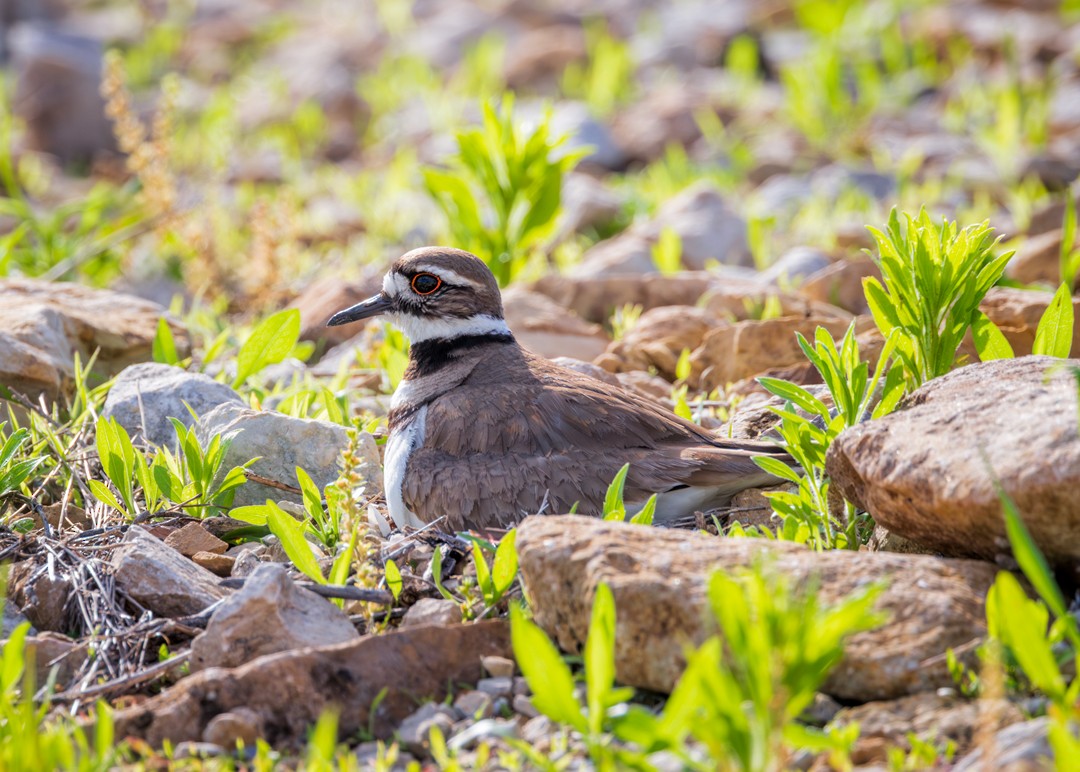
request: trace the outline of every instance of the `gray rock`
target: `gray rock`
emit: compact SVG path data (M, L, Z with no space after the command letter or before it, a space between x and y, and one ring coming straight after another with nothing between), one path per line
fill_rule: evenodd
M402 626L407 627L434 624L441 625L462 623L462 613L459 605L453 601L441 598L421 598L407 611L402 621Z
M359 635L342 611L329 601L295 585L281 564L263 562L246 580L243 587L224 602L214 612L205 631L192 642L191 670L201 670L211 667L236 667L262 655L310 646L322 646L358 640Z
M513 694L514 686L514 679L507 677L492 677L482 679L477 682L477 690L495 697L504 697L508 698Z
M773 284L799 284L801 280L829 267L832 263L827 254L816 248L807 246L796 246L783 254L773 263L760 273L761 281Z
M562 195L563 210L558 229L558 239L563 240L592 227L608 224L619 216L623 203L619 195L601 181L589 175L580 173L570 173L564 179Z
M704 182L693 185L666 203L652 220L637 224L621 234L598 244L586 252L581 262L570 274L577 276L596 276L628 273L635 274L653 273L655 269L651 250L667 227L673 229L681 238L683 268L700 271L711 259L727 265L751 265L752 261L746 238L746 222L731 207L718 190L710 184Z
M455 709L468 719L473 718L487 718L492 715L493 697L489 694L476 690L471 690L458 695L453 704Z
M1055 766L1053 760L1053 752L1048 739L1049 719L1045 716L1025 722L1011 725L999 731L994 737L995 757L991 759L985 759L984 747L976 748L958 760L952 768L954 772L977 772L988 769L1054 770Z
M448 743L448 747L455 750L474 748L481 740L498 737L503 738L516 738L518 734L517 724L513 721L504 719L486 718L471 725L452 737Z
M28 144L34 149L55 155L63 164L90 162L99 152L115 152L116 145L111 123L105 114L105 104L100 92L103 66L103 52L100 42L81 36L62 32L52 27L30 23L17 26L9 36L16 75L15 111L26 123Z
M320 488L334 481L338 477L340 455L349 443L344 427L324 421L295 418L269 411L258 411L231 402L222 404L200 418L196 425L199 438L205 444L215 435L231 436L232 440L223 465L225 469L259 457L250 469L258 474L279 482L296 485L296 467L302 467ZM300 497L262 484L248 483L237 489L234 506L264 503L268 499L284 498L300 502Z
M592 116L585 104L574 102L559 102L553 110L551 126L552 136L568 136L567 142L559 149L566 152L586 147L590 148L589 152L581 162L592 164L607 170L616 171L622 170L628 162L627 156L615 141L608 127Z
M170 365L149 362L130 366L122 371L107 396L102 415L115 418L133 438L141 437L151 444L169 447L175 446L175 431L169 418L177 418L186 426L191 426L194 421L188 407L200 416L225 403L244 404L239 395L228 386L200 373L192 373Z
M112 555L116 584L136 601L160 617L172 617L196 614L227 595L227 591L218 585L218 577L189 560L141 527L132 526Z
M397 735L402 747L420 757L427 757L429 753L428 736L433 726L438 726L445 738L449 735L454 722L460 718L459 714L453 708L440 703L428 702L403 720L397 730Z

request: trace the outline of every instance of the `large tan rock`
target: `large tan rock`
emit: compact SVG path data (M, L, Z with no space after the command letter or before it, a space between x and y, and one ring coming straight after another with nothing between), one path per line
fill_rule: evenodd
M536 353L549 358L565 356L587 361L591 360L603 352L609 341L600 325L584 321L571 311L561 306L545 295L521 288L511 288L503 292L504 311L507 324L520 344Z
M688 349L692 351L700 346L705 336L711 329L729 324L707 310L688 306L663 306L644 312L633 327L621 339L612 342L602 356L597 360L597 364L612 372L648 371L653 367L664 378L674 382L676 366L683 350Z
M418 627L360 639L351 643L283 652L264 656L235 669L211 668L184 679L175 686L137 706L118 712L115 717L117 735L139 737L158 748L165 742L199 741L214 717L247 708L255 733L274 745L303 741L310 727L328 707L335 706L340 710L339 734L344 737L370 725L378 738L388 738L395 725L415 710L418 699L442 700L453 685L475 683L483 677L481 659L490 656L511 657L509 627L502 619L475 624ZM373 714L372 708L383 689L388 689Z
M1061 282L1060 267L1060 253L1063 236L1062 230L1059 228L1026 238L1016 249L1016 253L1006 268L1006 277L1024 283L1041 283L1056 285Z
M821 302L781 290L774 285L764 284L754 279L740 279L732 277L715 283L699 301L699 305L707 311L717 316L734 321L743 321L759 316L769 303L778 304L779 316L819 316L850 320L853 314L827 302Z
M54 398L73 388L73 357L78 353L84 366L98 350L93 370L99 375L111 377L129 365L149 359L159 319L167 312L156 304L130 295L73 284L22 279L0 280L0 384L13 388L34 398L43 393ZM179 354L185 357L190 347L186 330L173 320L169 321Z
M1038 325L1053 297L1053 293L1049 291L1020 289L1009 287L994 287L989 290L980 304L980 308L1000 329L1012 347L1015 355L1020 356L1031 354ZM1074 326L1071 356L1080 355L1080 324ZM1080 299L1073 298L1074 317L1080 318Z
M586 639L593 593L600 582L610 585L617 606L616 669L621 683L665 692L671 690L685 667L685 645L701 643L713 630L706 597L708 579L713 570L751 565L757 557L768 556L772 566L801 584L817 576L824 602L835 602L878 579L889 582L878 603L891 617L880 628L854 636L848 643L845 658L831 674L824 691L840 699L859 701L893 698L953 684L945 663L945 650L968 644L985 633L984 597L997 571L991 564L926 556L838 551L817 554L793 543L717 538L694 532L649 528L576 516L529 517L519 526L517 541L522 576L537 622L568 652L578 652Z
M1080 361L1031 356L969 365L928 383L908 397L895 414L846 430L831 444L826 467L840 493L871 513L889 531L945 554L995 559L1009 552L1001 503L994 484L995 476L1014 501L1039 546L1055 564L1067 563L1080 557L1080 502L1074 493L1080 481L1080 437L1078 433L1077 386L1069 367L1080 366Z
M881 271L871 259L863 257L854 259L842 259L806 278L796 291L801 295L812 300L837 306L855 314L862 314L870 312L866 302L863 284L864 277L872 276L881 279Z
M691 355L691 382L706 391L760 374L772 368L803 364L806 360L796 338L797 331L811 340L818 326L826 328L835 338L842 336L851 321L834 317L810 316L793 316L762 320L748 320L733 325L716 327L705 336L701 345Z
M122 542L113 552L112 561L116 585L145 608L162 617L178 617L196 614L227 595L228 591L218 585L218 577L189 560L141 527L135 526L129 529Z

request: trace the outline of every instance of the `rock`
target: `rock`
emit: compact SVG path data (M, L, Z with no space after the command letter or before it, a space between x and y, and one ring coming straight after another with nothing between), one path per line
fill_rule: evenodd
M136 601L160 617L178 617L196 614L227 595L227 591L219 586L217 577L184 557L141 527L132 526L113 552L111 560L117 585Z
M457 715L452 707L429 701L403 720L397 731L398 740L405 749L419 757L426 758L430 756L430 743L429 736L433 728L438 727L446 740L450 734Z
M402 621L402 627L412 627L424 625L447 625L460 624L462 620L462 614L460 606L455 602L442 598L421 598L407 611Z
M100 92L103 70L103 53L101 43L89 38L61 31L53 26L42 24L21 24L9 34L15 72L14 112L26 123L26 144L32 149L54 155L63 164L89 164L98 154L116 152L116 144L111 121L106 117L104 100Z
M204 742L211 743L226 749L235 749L238 742L243 742L245 747L253 747L258 739L264 732L259 715L254 711L245 707L239 707L234 710L216 715L208 723L202 737Z
M701 137L701 130L696 117L697 111L708 108L706 96L698 89L678 81L650 89L642 98L619 113L615 118L612 129L616 141L632 162L647 164L662 157L668 146L672 144L687 146Z
M73 389L73 359L78 353L84 366L98 350L93 370L98 376L111 377L129 365L149 359L158 321L167 313L160 306L128 295L66 283L21 279L0 280L0 383L35 398L42 393L53 398ZM187 356L189 343L186 331L170 319L170 324L180 356Z
M507 698L512 697L514 685L514 679L510 677L490 677L482 679L477 682L477 690L487 694L494 698L503 697Z
M258 555L254 552L250 550L244 550L237 555L233 564L230 576L239 578L248 577L256 570L261 563Z
M698 302L699 307L718 317L735 321L742 321L760 318L772 303L781 316L815 316L851 320L851 314L830 304L809 300L801 295L783 291L772 285L764 284L756 278L746 279L729 278L714 284Z
M158 748L166 740L174 743L201 738L209 721L215 716L247 706L258 715L264 738L273 745L303 742L311 725L332 704L341 709L339 731L342 738L371 725L377 738L386 739L403 719L415 710L415 700L421 697L442 700L450 683L475 683L481 675L480 657L494 655L510 657L509 627L503 619L467 625L427 626L360 638L354 642L267 655L234 669L212 668L187 677L169 689L115 715L116 736L135 736ZM385 686L389 689L372 715L372 705Z
M998 326L1012 347L1015 355L1020 356L1031 354L1039 322L1053 298L1053 292L1037 290L1027 290L1009 287L993 287L987 293L980 305L980 309ZM1074 325L1071 355L1080 355L1080 325ZM1080 319L1080 299L1074 297L1072 304L1075 317Z
M881 271L870 258L856 258L839 260L807 277L797 289L798 294L817 302L830 304L854 314L864 314L869 312L863 287L863 278L872 276L881 279Z
M263 562L246 580L242 588L232 595L215 610L204 632L192 642L191 667L194 672L212 667L235 667L267 654L310 646L324 646L358 640L359 635L342 611L328 600L295 585L281 564Z
M566 176L563 184L562 199L563 210L559 222L557 240L562 241L589 229L608 225L618 218L622 210L623 202L615 192L591 175L572 172Z
M528 696L522 695L515 695L512 702L512 709L517 713L531 719L540 715L532 701Z
M617 609L616 668L620 683L669 693L685 667L685 644L701 644L713 626L707 619L706 589L709 576L719 565L731 570L767 555L772 567L790 577L796 585L817 576L823 603L835 602L876 580L888 581L877 606L891 616L880 628L853 636L848 642L844 660L833 670L822 691L840 700L860 701L894 698L953 684L943 654L985 635L984 597L996 574L995 567L986 563L921 556L839 551L815 553L792 543L747 539L725 539L673 529L652 529L576 516L528 517L518 528L517 543L522 579L538 623L568 652L579 652L587 633L592 595L601 581L612 588Z
M174 366L148 362L127 367L120 373L107 396L102 413L103 417L114 417L134 439L143 438L151 444L166 447L175 447L176 435L170 418L177 418L186 426L191 426L194 421L188 408L201 415L226 402L243 404L243 400L234 390L202 373L191 373Z
M585 61L587 54L585 36L581 26L570 24L554 24L525 30L512 45L507 48L504 69L506 86L515 91L526 89L531 92L536 92L543 86L557 86L567 66L573 62Z
M709 391L727 384L757 375L777 366L805 364L805 357L796 338L797 331L812 341L817 327L825 327L836 339L843 335L850 322L842 319L815 316L811 317L785 317L756 321L745 321L715 328L706 335L700 347L693 351L690 358L691 370L690 381L703 391Z
M626 168L627 157L606 125L595 118L584 103L560 100L553 107L550 128L551 136L567 136L567 141L559 150L566 152L587 148L588 152L580 162L583 167L609 171L620 171ZM546 102L533 102L533 115L530 120L529 103L522 104L521 119L528 123L539 122L549 106Z
M2 615L0 615L0 638L7 638L14 632L15 628L24 623L30 624L29 634L34 634L36 631L26 617L19 610L15 608L13 603L4 603L2 606Z
M612 342L596 363L612 372L649 371L652 367L662 377L673 383L676 379L676 366L683 350L688 349L692 351L699 347L709 330L729 324L710 311L689 306L665 306L647 310L621 339Z
M1017 707L1002 698L992 704L987 700L976 701L932 692L926 692L888 701L877 701L841 710L834 719L839 726L856 723L860 726L860 738L853 753L861 764L888 761L883 751L887 747L898 747L906 751L910 749L909 734L925 742L940 744L952 740L956 745L957 756L962 755L972 746L976 731L983 728L992 713L995 717L990 727L1001 728L1023 720L1023 715Z
M231 556L201 551L193 554L191 558L196 564L210 571L216 575L222 577L227 577L231 576L237 559Z
M808 246L797 246L790 249L760 273L761 280L777 286L786 287L799 285L804 279L830 266L831 261L828 255L816 248Z
M827 458L827 470L842 495L871 513L887 530L946 555L973 556L994 560L1010 553L1001 503L995 487L995 477L1014 502L1036 542L1053 564L1069 564L1080 556L1080 508L1073 493L1080 475L1080 437L1077 432L1077 389L1069 367L1080 365L1079 361L1032 356L970 365L931 381L910 395L892 415L846 430L832 442Z
M295 418L271 411L257 411L241 405L226 402L200 418L196 425L198 437L205 446L214 435L230 436L232 440L223 464L225 470L259 457L249 469L267 478L290 485L297 485L295 467L302 467L320 489L338 478L340 453L349 445L347 431L341 426L324 421ZM300 502L298 495L260 484L249 482L237 489L233 504L239 506L264 503L268 498L275 500L282 498Z
M706 182L691 186L665 203L651 220L633 225L628 230L589 249L579 264L572 269L571 275L586 277L650 273L656 270L651 251L665 229L673 229L681 238L683 267L692 270L702 270L708 261L714 260L727 265L753 265L746 239L746 224L716 188Z
M596 379L613 386L619 386L620 382L615 374L595 364L568 357L556 357L552 359L552 363L564 368L583 374Z
M1035 772L1041 770L1048 772L1057 768L1053 762L1054 754L1048 738L1050 719L1044 716L1008 726L994 734L991 747L976 748L957 760L952 767L953 772L981 772L988 769L1002 770L1006 772Z
M9 578L8 595L21 613L37 630L67 633L70 629L69 603L73 592L73 586L69 577L61 573L49 571L47 564L38 565L33 559L19 562L12 570Z
M56 684L60 692L71 682L87 659L88 654L87 645L73 640L64 635L53 632L45 632L29 636L25 640L27 662L32 656L36 669L35 682L38 687L46 684L51 670L56 669Z
M693 306L709 287L713 277L703 272L665 276L656 274L615 276L577 277L551 274L536 281L531 288L551 298L560 305L574 311L582 318L592 322L605 323L616 308L626 305L640 305L644 310L667 305Z
M193 557L196 553L205 552L223 555L228 548L228 544L210 533L198 523L192 522L168 535L164 543L187 557Z
M1006 267L1005 274L1008 278L1027 284L1034 283L1043 283L1055 286L1061 282L1060 253L1063 236L1062 230L1058 228L1038 235L1026 238L1018 247L1015 254ZM1072 247L1080 246L1079 238Z
M463 692L454 700L454 709L469 719L489 718L492 714L493 697L488 693L476 690Z
M511 659L496 657L487 657L482 662L483 668L489 677L513 677L516 670L515 662Z
M542 294L519 288L511 288L503 292L503 300L507 324L520 344L531 351L545 357L567 356L590 361L603 352L608 343L608 338L599 325L587 322Z

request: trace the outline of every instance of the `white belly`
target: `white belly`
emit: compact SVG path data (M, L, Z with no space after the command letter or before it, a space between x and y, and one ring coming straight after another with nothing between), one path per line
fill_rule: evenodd
M423 406L407 424L392 431L387 442L384 458L384 488L390 516L398 528L409 526L420 529L426 524L415 515L405 504L402 491L408 461L413 451L422 445L426 431L426 419L427 407Z

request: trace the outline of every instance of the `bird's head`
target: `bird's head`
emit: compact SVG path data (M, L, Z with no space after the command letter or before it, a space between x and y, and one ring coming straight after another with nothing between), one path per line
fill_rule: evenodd
M446 247L426 247L408 252L393 263L384 278L382 291L377 295L333 315L327 322L327 326L336 326L385 314L414 343L436 339L450 339L466 335L499 334L507 333L499 287L489 268L478 257L462 250Z

